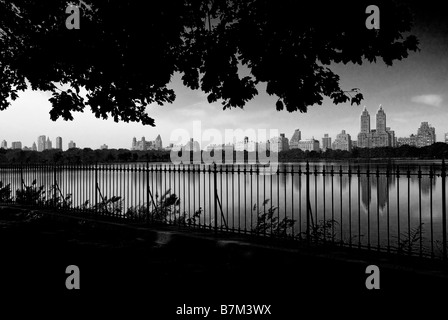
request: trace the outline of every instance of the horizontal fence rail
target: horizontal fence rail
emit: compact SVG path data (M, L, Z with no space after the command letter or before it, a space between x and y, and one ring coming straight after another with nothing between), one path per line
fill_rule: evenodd
M379 166L362 165L294 164L280 164L274 168L248 164L232 165L180 165L140 163L136 164L72 165L0 165L0 202L48 207L82 213L156 223L174 224L190 227L267 236L273 236L305 241L310 244L325 244L443 259L447 259L446 218L447 209L446 196L446 166L444 160L441 164L400 166L390 164Z

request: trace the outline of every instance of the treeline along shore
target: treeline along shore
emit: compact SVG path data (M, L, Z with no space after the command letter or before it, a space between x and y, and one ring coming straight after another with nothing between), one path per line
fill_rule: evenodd
M106 163L151 162L171 162L170 151L158 151L154 150L142 151L133 151L126 149L118 149L94 150L90 148L73 148L65 151L54 149L41 152L9 149L0 149L0 164L52 163L53 164L83 164ZM278 152L278 162L293 162L311 160L346 160L371 159L448 159L448 144L439 142L432 145L420 148L406 145L396 148L386 147L369 149L361 148L355 148L351 151L333 150L329 149L323 152L309 151L304 151L297 149ZM254 152L233 152L233 161L239 164L242 160L252 162L258 158L258 154ZM197 159L201 159L201 152L196 153L190 152L190 159L197 164ZM266 157L262 161L269 160L269 150ZM226 155L222 153L223 162L225 162ZM270 159L275 159L275 155ZM214 156L213 151L210 155Z

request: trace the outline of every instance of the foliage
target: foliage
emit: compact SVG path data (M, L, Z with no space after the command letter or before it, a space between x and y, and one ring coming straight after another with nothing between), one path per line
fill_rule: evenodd
M316 243L323 242L333 242L336 237L336 233L335 228L339 223L336 220L332 219L328 219L324 220L320 220L318 223L311 225L310 235L311 239L315 241ZM302 232L302 234L306 236L306 232Z
M36 182L36 180L32 180L34 181L28 187L22 180L22 188L16 190L16 201L18 204L33 205L41 205L44 203L44 199L46 191L44 189L44 185L37 187Z
M91 207L91 211L98 212L109 215L117 215L115 216L121 215L123 208L123 202L121 198L117 196L113 196L109 198L105 197L102 200Z
M285 216L281 221L275 214L279 207L271 206L266 208L267 204L269 203L270 199L265 199L262 204L263 209L260 208L257 214L257 219L256 226L252 228L252 232L259 234L266 234L266 233L278 236L286 236L289 229L292 229L295 223L295 220ZM257 203L253 207L253 211L257 211Z
M70 194L63 196L60 190L56 185L52 185L49 190L48 195L45 190L43 185L37 187L37 183L36 180L33 180L30 186L25 185L24 181L22 181L22 188L16 190L16 203L20 204L31 205L36 205L49 206L54 208L63 209L67 209L71 208L72 202L72 195Z
M396 248L399 253L406 253L411 254L417 252L419 252L420 248L420 242L423 241L424 223L422 223L417 226L412 228L408 231L400 234L400 241ZM394 237L398 240L397 236Z
M138 220L149 220L150 222L171 223L181 225L196 225L204 209L200 208L191 215L190 217L187 212L181 213L179 209L180 201L176 194L171 194L171 189L167 189L164 194L160 196L156 193L154 201L150 201L147 205L140 205L131 207L126 210L125 216L131 219Z
M7 202L11 201L11 191L10 184L5 185L4 186L2 181L0 181L0 203L3 202Z
M175 91L167 86L175 73L179 74L186 87L203 91L210 103L221 101L224 109L242 107L258 93L260 83L264 83L267 94L277 96L276 109L305 112L309 106L323 104L323 97L329 97L334 104L349 102L359 104L362 98L358 88L346 90L340 87L339 76L328 67L340 63L361 64L365 61L374 62L381 58L387 65L407 57L410 51L417 51L418 41L415 36L407 34L411 27L411 13L408 7L395 1L382 0L375 3L381 10L381 27L378 31L365 28L367 1L347 2L302 2L294 0L265 1L259 0L221 0L125 1L87 0L80 2L80 30L70 30L65 27L67 0L17 0L13 2L0 0L0 110L6 109L20 92L29 88L50 92L52 108L50 114L51 119L73 120L72 112L82 112L88 105L97 118L113 117L114 121L140 122L146 125L155 125L154 119L146 113L146 106L152 103L163 104L175 101Z

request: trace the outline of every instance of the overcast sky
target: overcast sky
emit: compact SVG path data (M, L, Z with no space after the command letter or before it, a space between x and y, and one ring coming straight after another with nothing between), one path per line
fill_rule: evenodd
M127 123L115 123L112 119L106 120L96 119L90 110L74 114L74 121L65 122L61 119L55 122L50 120L49 113L51 107L48 93L27 91L6 110L0 112L0 140L7 140L9 148L12 141L21 141L24 146L31 146L40 134L49 136L55 146L56 136L62 136L64 151L70 140L76 141L78 147L89 147L95 149L106 143L110 148L130 148L133 136L139 140L143 135L148 140L154 140L157 134L161 135L164 146L168 145L172 132L177 129L184 129L192 133L193 121L201 121L202 130L209 129L216 129L224 135L224 129L277 129L290 138L297 127L302 131L302 140L313 137L320 140L326 132L333 138L344 129L356 140L360 125L360 115L365 104L371 115L371 127L375 129L375 115L380 103L387 114L387 126L395 130L397 138L416 133L421 121L427 121L436 128L437 141L443 141L444 133L448 131L448 37L447 18L441 14L445 11L427 9L419 14L413 33L419 37L421 52L411 53L406 60L394 62L393 67L388 67L383 63L356 65L335 65L331 67L341 78L342 89L360 88L364 96L361 106L351 106L347 104L333 105L327 98L321 106L310 106L308 113L276 111L275 106L276 98L268 96L263 85L259 87L259 95L245 106L244 110L236 109L223 111L220 103L209 104L204 94L198 91L193 91L182 86L179 74L173 77L171 87L175 90L177 97L175 103L162 106L150 106L147 111L156 121L156 127L143 126L139 124Z

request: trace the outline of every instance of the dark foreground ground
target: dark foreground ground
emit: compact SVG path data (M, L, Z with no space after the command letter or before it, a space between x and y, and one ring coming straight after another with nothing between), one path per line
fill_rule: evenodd
M221 305L270 305L270 315L239 315L239 319L286 319L319 318L340 315L344 318L362 318L373 313L389 314L391 310L412 313L414 309L437 312L444 309L448 296L448 279L445 275L446 266L423 261L399 259L360 253L330 252L292 248L285 250L272 249L264 243L239 245L241 240L222 235L217 243L213 235L185 236L178 230L173 231L178 237L170 236L173 229L161 230L165 233L141 230L77 219L57 218L51 215L32 213L19 209L2 207L0 211L0 280L1 312L9 308L17 315L23 312L48 316L54 312L60 319L73 312L91 316L93 311L101 312L101 319L124 309L127 319L137 318L130 314L138 313L148 319L203 319L204 315L176 315L177 307L211 307L212 312L207 318L227 319L235 316L220 314ZM367 290L365 284L367 276L365 269L370 264L376 264L380 269L380 290ZM65 272L68 265L77 265L80 270L80 290L68 290L64 284L68 276Z

